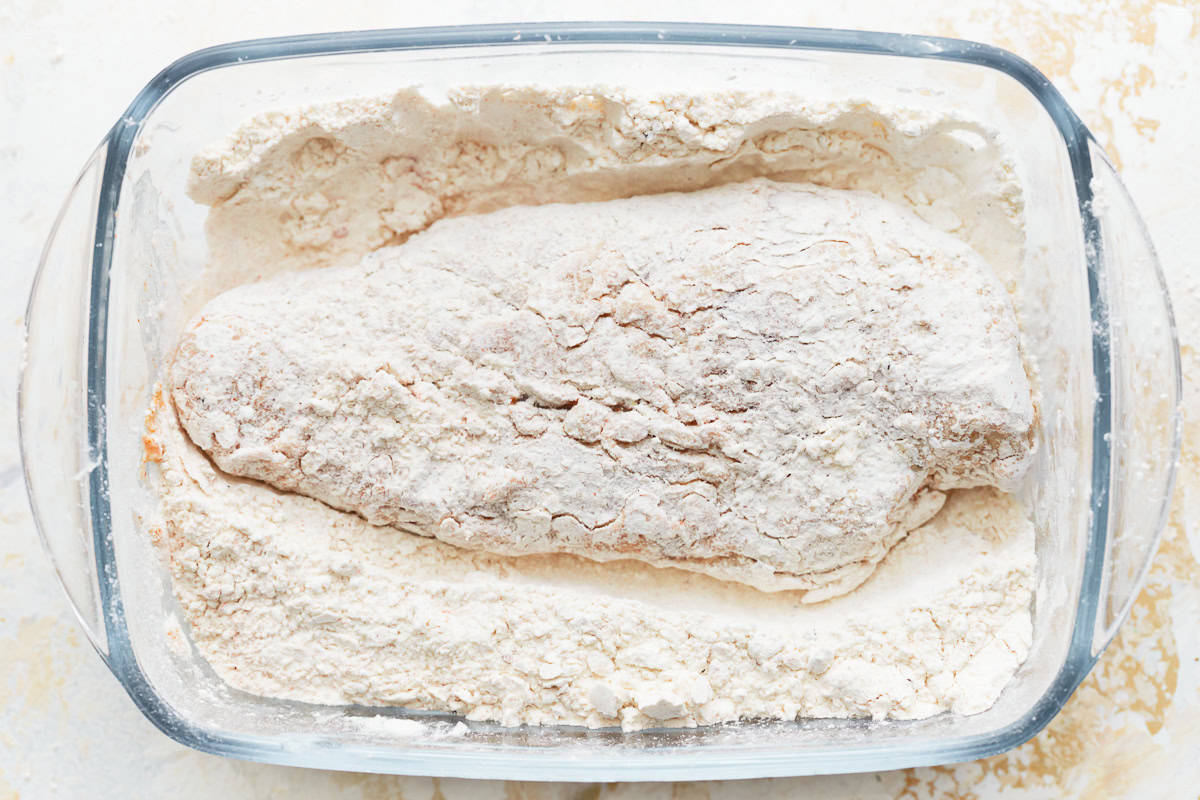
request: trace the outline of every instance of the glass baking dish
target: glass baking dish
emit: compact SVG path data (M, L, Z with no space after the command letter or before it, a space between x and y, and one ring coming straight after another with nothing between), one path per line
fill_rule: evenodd
M46 245L27 313L27 347L20 391L21 446L30 498L43 541L87 635L138 707L160 729L183 744L211 753L305 767L458 777L558 780L726 779L876 770L970 760L1010 749L1034 735L1056 714L1116 632L1141 584L1166 516L1179 448L1180 367L1168 296L1147 233L1108 159L1057 91L1029 63L994 47L941 38L815 29L644 23L568 23L367 31L251 41L215 47L182 57L150 82L104 139L71 191ZM259 111L410 86L545 82L547 75L562 83L740 85L770 88L809 86L895 104L918 96L931 106L970 112L1001 134L1013 149L1026 204L1028 237L1015 299L1040 376L1042 447L1022 491L1034 517L1039 558L1032 648L1027 661L993 707L981 714L910 721L803 720L636 732L463 724L451 716L394 709L316 706L253 697L224 685L182 637L168 575L144 527L148 496L141 438L152 387L187 310L180 299L206 263L205 213L184 193L190 157Z

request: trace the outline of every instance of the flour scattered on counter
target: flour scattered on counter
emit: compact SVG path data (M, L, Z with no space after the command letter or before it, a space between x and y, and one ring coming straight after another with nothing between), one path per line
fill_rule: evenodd
M222 472L187 438L173 404L160 400L153 412L150 453L161 463L158 486L173 583L197 649L229 685L255 694L317 703L384 705L448 711L505 724L570 724L623 727L690 726L748 718L844 717L919 718L946 711L968 714L989 708L1029 651L1035 561L1033 528L1017 500L993 488L952 488L1016 479L1025 454L1012 450L1014 471L986 469L967 482L950 480L943 510L892 547L866 582L850 593L812 606L801 591L767 592L700 574L631 561L598 562L567 553L509 556L466 548L367 521L313 499ZM985 258L1010 292L1022 257L1021 199L1010 163L989 131L971 122L852 101L821 103L776 94L636 95L622 90L494 88L459 89L436 101L412 92L261 116L193 162L192 196L211 206L208 229L212 257L207 275L184 304L193 311L229 287L296 269L355 264L374 250L403 243L438 220L521 205L606 200L639 194L694 190L762 177L868 191L910 209L929 224L963 240ZM551 387L530 384L517 391L550 399L511 425L526 436L552 415L570 440L626 446L650 436L653 419L590 419L584 399L555 403ZM1012 431L1026 430L1033 411L1017 402ZM646 311L644 298L628 298L630 313Z

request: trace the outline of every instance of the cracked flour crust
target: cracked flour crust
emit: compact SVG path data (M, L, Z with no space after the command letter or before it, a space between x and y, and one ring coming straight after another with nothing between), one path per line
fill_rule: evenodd
M725 379L769 416L790 402L849 412L861 401L877 424L886 404L872 392L846 392L867 382L867 358L810 380L789 399L776 326L744 327L755 313L772 320L794 306L844 310L862 298L864 287L813 281L810 298L789 285L771 295L717 285L714 307L680 312L666 291L681 290L668 271L649 275L593 260L594 289L560 284L464 286L487 265L471 260L449 276L427 247L438 242L436 221L524 205L607 200L771 178L859 190L890 200L974 248L1012 293L1023 260L1022 193L1001 141L974 121L844 98L833 100L768 92L657 93L610 87L467 87L436 96L414 90L260 115L194 161L190 192L208 211L209 265L180 303L188 315L225 290L296 270L329 265L373 288L407 258L417 294L450 302L463 293L488 308L494 335L516 322L543 327L538 374L562 378L564 365L585 357L604 380L557 397L554 383L520 385L503 365L487 364L511 383L444 380L438 386L475 417L490 407L482 435L502 435L510 454L537 440L593 455L591 464L645 481L660 462L686 477L666 506L681 513L755 491L775 505L784 480L735 449L747 439L735 426L709 440L700 433L740 415L702 398L662 397L636 373L610 380L609 362L619 368L729 361ZM150 416L147 457L160 463L161 532L176 593L199 652L229 685L254 694L318 703L397 704L508 724L687 726L750 718L840 717L913 718L990 707L1028 652L1035 561L1033 528L1016 499L991 488L949 490L940 513L895 544L871 574L873 555L835 580L837 556L756 537L765 558L791 560L793 586L822 583L835 593L871 575L851 593L815 604L823 589L764 591L697 572L559 553L514 557L448 544L222 471L187 437L173 403L160 397ZM890 471L900 455L926 465L927 473L890 497L896 509L912 509L906 491L940 504L944 486L1016 477L1029 448L1018 432L1004 464L975 463L959 432L882 437L878 428L792 431L787 458L845 471L838 457L877 458ZM344 431L360 444L392 436L385 419L405 402L450 421L444 410L415 400L416 370L446 357L482 356L504 338L483 336L470 353L445 339L414 362L359 359L321 384L359 414ZM1029 429L1019 375L1003 357L997 364L970 363L959 389L1012 387L989 398L996 423L1009 432ZM894 245L918 230L922 253L953 273L972 274L975 257L900 214L904 237L885 236L889 271L915 268ZM838 247L859 258L881 237L878 231L816 246L808 258ZM842 224L876 205L849 194L821 219ZM309 461L320 488L348 485L328 472L354 465ZM738 579L781 587L780 577L726 561ZM999 353L1011 327L1005 310L982 349ZM984 267L980 295L967 303L979 309L1000 303ZM457 426L435 446L460 449L477 430ZM762 277L788 259L765 253L746 267ZM368 515L389 507L385 497L344 498ZM930 335L947 321L930 319L933 331L897 330L892 345ZM725 270L718 232L709 224L710 264ZM273 445L290 444L258 416L254 432ZM888 533L873 546L865 536L851 551L884 554ZM584 511L559 523L589 520L587 495L565 497ZM222 423L208 431L215 458L229 429ZM330 423L316 403L304 412L318 429ZM430 315L402 296L391 299L426 322ZM490 393L514 390L521 399L502 408ZM755 184L754 203L778 193L770 184ZM743 508L750 516L773 513L766 500ZM256 422L253 402L232 425ZM928 401L913 423L937 418ZM758 437L767 450L786 451L773 437ZM463 518L487 528L488 515L472 513ZM936 294L926 291L929 312L942 308ZM411 238L413 246L365 255ZM577 310L589 324L562 326ZM651 548L673 541L655 529ZM417 424L406 435L435 436ZM610 454L646 454L621 463ZM584 231L558 228L564 240Z
M984 262L961 243L893 204L864 193L759 180L703 190L588 203L522 207L445 221L352 267L318 270L234 289L209 303L183 338L174 365L172 395L187 433L224 470L359 513L371 522L502 555L566 552L601 560L631 558L748 583L762 589L812 589L812 602L859 586L898 539L936 514L951 487L1011 484L1024 473L1032 447L1033 406L1009 299Z

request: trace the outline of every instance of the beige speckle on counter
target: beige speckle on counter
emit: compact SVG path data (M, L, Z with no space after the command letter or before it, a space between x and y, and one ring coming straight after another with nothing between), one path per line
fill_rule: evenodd
M816 798L867 800L986 800L993 798L1197 798L1200 785L1200 422L1197 385L1185 376L1200 375L1200 198L1200 160L1194 156L1200 109L1193 99L1200 80L1200 6L1193 0L982 0L971 2L857 0L815 4L746 0L733 5L669 0L651 5L617 0L603 7L577 0L482 4L456 0L392 9L367 0L326 3L273 0L255 4L225 0L203 7L107 0L85 15L70 3L20 2L0 7L0 30L21 32L0 43L0 240L5 242L6 268L0 271L0 319L12 321L21 313L41 246L70 184L98 141L143 84L171 60L198 47L252 37L397 25L432 25L529 19L642 18L849 27L956 36L994 43L1023 55L1051 77L1114 158L1151 231L1170 284L1183 347L1186 420L1184 455L1170 526L1130 621L1062 712L1036 739L1008 754L969 764L883 773L800 779L641 785L597 785L479 782L318 772L227 760L185 750L146 722L81 636L34 534L18 472L14 379L21 339L10 321L0 339L0 360L6 375L0 394L0 800L58 797L138 798L289 797L389 800L716 800ZM45 56L58 48L68 56L55 65ZM11 647L24 635L28 646Z

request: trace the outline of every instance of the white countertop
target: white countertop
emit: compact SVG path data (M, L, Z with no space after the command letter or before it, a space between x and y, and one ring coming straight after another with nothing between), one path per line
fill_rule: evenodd
M1195 124L1200 121L1200 4L1192 0L1062 0L944 4L939 0L834 0L816 4L663 2L500 2L376 3L363 0L162 4L121 0L90 4L60 0L0 1L0 327L0 646L0 798L276 797L337 798L695 798L773 797L922 798L1197 797L1200 770L1200 529L1190 510L1200 488L1200 429L1194 410L1186 421L1184 456L1172 519L1146 588L1119 637L1056 720L1031 742L1007 755L963 765L857 776L706 784L601 786L472 782L330 773L238 762L193 752L169 740L142 717L81 635L35 535L25 498L17 453L15 399L23 311L38 255L60 204L85 160L134 95L159 69L187 51L227 41L273 35L381 27L568 19L605 18L711 21L859 28L957 36L1001 45L1029 59L1052 78L1116 161L1151 230L1171 286L1183 349L1186 399L1196 401L1187 375L1200 367L1200 199L1200 159L1195 158Z

